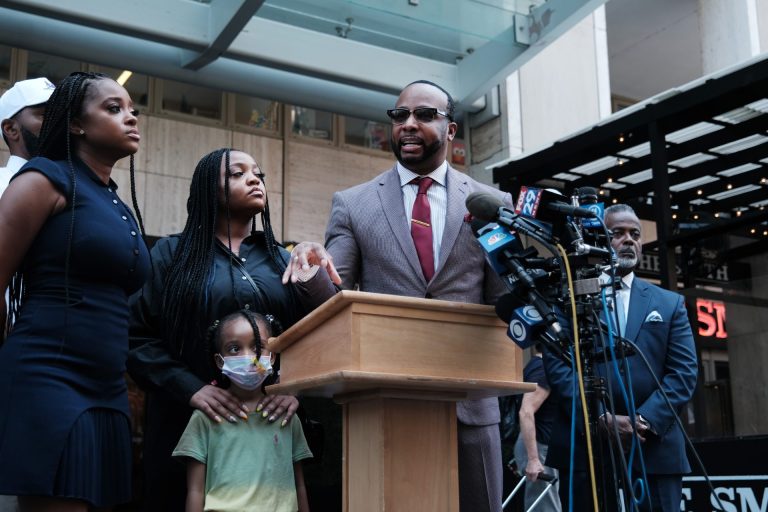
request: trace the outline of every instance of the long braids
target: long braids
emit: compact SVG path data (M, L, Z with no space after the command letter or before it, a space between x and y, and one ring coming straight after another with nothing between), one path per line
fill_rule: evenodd
M188 341L196 346L201 332L205 332L205 321L199 312L207 310L208 295L213 269L213 261L216 237L215 232L218 210L219 175L222 155L228 150L220 149L206 155L199 161L193 174L187 206L188 218L173 256L162 294L161 308L163 312L165 338L174 350L182 354Z
M55 89L47 102L39 137L38 155L54 161L67 160L70 172L70 185L71 189L67 202L70 208L70 218L65 256L64 269L65 304L70 305L70 288L69 283L72 246L74 236L77 193L77 180L73 158L73 150L71 136L71 122L82 114L84 100L89 86L94 81L108 79L106 74L88 72L74 72L62 80ZM8 332L18 317L24 293L22 269L18 269L12 278L9 290L9 312L6 325ZM136 199L134 160L132 154L130 158L131 190L133 204L142 232L144 232L141 216Z
M213 262L216 244L216 225L218 217L219 177L223 158L225 167L224 193L229 255L230 260L233 256L229 224L229 182L228 175L232 148L221 148L206 155L199 161L193 174L187 206L188 218L175 251L162 294L162 307L164 322L164 335L173 350L181 355L188 347L193 349L203 341L200 334L206 332L205 314L199 314L208 310L209 291L213 277ZM271 262L281 275L288 264L280 254L280 247L275 239L269 218L268 201L262 214L262 221L267 249ZM230 284L234 294L234 266L230 264ZM252 232L256 227L255 216L252 221Z

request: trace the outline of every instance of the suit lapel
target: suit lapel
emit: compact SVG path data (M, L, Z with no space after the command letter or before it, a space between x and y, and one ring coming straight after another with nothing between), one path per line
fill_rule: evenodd
M648 290L648 284L636 277L633 281L627 318L625 337L630 340L635 341L646 316L650 301L650 294Z
M394 236L401 248L413 270L426 284L409 228L403 201L401 188L396 166L392 170L384 175L377 190L387 221Z
M464 220L465 208L465 202L468 191L468 183L465 175L448 166L446 177L447 196L446 211L446 220L440 247L440 252L437 266L435 276L442 270L455 243Z

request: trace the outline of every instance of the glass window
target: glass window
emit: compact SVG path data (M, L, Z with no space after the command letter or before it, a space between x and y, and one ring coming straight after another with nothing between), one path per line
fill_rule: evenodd
M168 80L164 80L162 88L163 92L162 105L162 110L167 111L176 112L213 119L221 119L222 109L222 93L217 90L202 87Z
M327 140L332 140L333 136L333 116L331 113L303 107L293 106L290 112L290 119L292 127L292 133L303 136Z
M28 54L27 79L32 78L45 77L55 84L57 84L66 77L73 72L82 70L82 64L78 61L52 56L45 54L30 51Z
M390 151L391 123L383 123L352 117L345 117L345 141L347 144L386 151Z
M103 66L91 66L91 71L102 73L109 76L125 87L135 104L146 107L148 104L149 80L147 76L135 73L129 70L125 70Z
M235 97L235 124L248 127L268 130L273 131L277 131L279 127L279 104L278 102L237 94Z
M11 56L11 47L0 45L0 80L10 80Z

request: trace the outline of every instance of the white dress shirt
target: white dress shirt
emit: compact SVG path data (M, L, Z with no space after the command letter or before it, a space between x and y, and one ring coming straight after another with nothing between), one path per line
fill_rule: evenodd
M430 207L430 223L432 227L434 266L437 271L442 237L445 225L447 212L447 186L446 182L447 172L447 162L444 161L439 167L425 176L431 178L434 182L426 192ZM412 212L418 190L418 185L410 182L414 179L422 176L406 168L397 161L397 166L408 225L411 225Z

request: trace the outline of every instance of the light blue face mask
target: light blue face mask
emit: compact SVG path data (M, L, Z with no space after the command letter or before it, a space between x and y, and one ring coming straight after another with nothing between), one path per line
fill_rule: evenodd
M253 356L236 356L222 357L223 362L222 373L226 376L239 387L248 390L254 390L260 387L265 379L273 373L271 362L271 357L268 355L263 355L257 359Z

